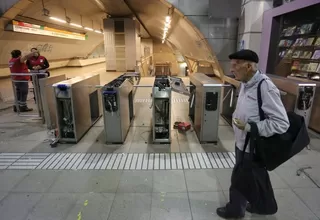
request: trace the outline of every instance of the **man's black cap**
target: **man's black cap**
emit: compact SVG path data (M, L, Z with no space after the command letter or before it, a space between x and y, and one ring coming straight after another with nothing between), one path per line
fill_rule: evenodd
M245 49L243 50L241 50L235 53L229 55L229 59L244 60L253 62L257 63L259 62L259 58L257 54L254 51Z

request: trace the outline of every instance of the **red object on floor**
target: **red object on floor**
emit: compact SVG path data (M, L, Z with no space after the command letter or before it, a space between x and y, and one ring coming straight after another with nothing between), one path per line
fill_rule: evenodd
M178 124L178 130L182 131L186 131L190 129L191 128L191 124L186 122L182 122Z

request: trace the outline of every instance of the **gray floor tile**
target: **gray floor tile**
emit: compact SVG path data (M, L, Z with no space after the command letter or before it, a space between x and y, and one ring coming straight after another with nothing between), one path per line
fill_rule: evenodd
M234 152L235 150L235 141L233 140L228 140L220 139L221 146L226 150L229 151Z
M74 194L62 193L47 193L49 194L44 194L40 201L38 203L29 214L26 220L64 220L67 216L70 210L74 205L76 202L76 195Z
M110 213L108 220L148 220L150 219L151 203L151 194L149 193L117 193L114 200Z
M150 193L152 192L153 180L153 172L151 171L124 171L121 178L117 192L126 193Z
M154 171L153 174L153 192L187 192L185 180L184 173L183 171Z
M190 220L192 219L190 207L187 193L154 193L152 197L152 199L151 220Z
M219 133L219 139L222 140L234 140L234 134L233 130L231 126L219 126L218 135Z
M215 175L216 175L222 189L223 190L229 190L230 184L231 186L231 181L232 169L218 169L216 170L215 171Z
M281 178L280 178L278 174L274 172L269 172L270 179L272 184L272 187L275 189L284 189L289 188L288 184L286 184L284 180Z
M319 187L320 185L320 167L319 165L317 166L312 166L311 169L306 169L305 171L313 180L313 182L314 180Z
M10 171L12 170L5 170L0 172L0 191L9 191L17 184L26 176L28 175L29 171L24 171L16 170Z
M320 152L318 152L314 150L303 150L303 151L293 157L292 160L300 167L302 166L319 165Z
M190 192L189 195L191 208L193 219L194 220L215 220L219 219L219 218L216 213L216 208L224 206L227 202L225 195L221 192Z
M294 189L295 192L300 198L308 207L312 212L316 214L319 219L320 217L320 189L318 188L304 189L306 188L300 188L298 189Z
M37 193L10 193L6 198L1 201L0 206L0 218L4 220L25 220L29 212L32 208L40 199L42 195L43 194Z
M278 212L274 216L270 216L269 219L275 218L280 220L318 220L318 219L311 211L297 196L294 192L288 189L278 189L276 190L275 191L275 196L277 200L278 204Z
M300 175L302 176L297 176L296 174L297 168L295 167L280 167L282 168L277 168L275 171L278 176L283 180L284 180L286 184L287 184L292 188L310 188L317 187L303 174Z
M59 174L60 173L56 171L42 170L34 170L36 171L32 171L11 191L18 192L46 192L56 179L56 178Z
M83 192L83 193L88 192L112 192L112 193L116 192L119 182L121 177L122 171L95 171L89 170L91 171L62 171L61 175L59 175L56 181L49 190L49 192L66 192L70 193Z
M221 187L215 174L215 170L185 170L185 176L187 184L187 188L189 192L194 191L204 191L202 192L211 191L217 191L221 190Z
M104 194L96 193L87 193L79 195L78 194L76 205L72 208L67 217L66 220L75 220L80 218L77 216L81 216L81 219L86 220L86 219L91 220L107 220L111 209L112 204L114 200L115 194L108 193Z
M0 190L0 202L7 196L9 192L1 192Z

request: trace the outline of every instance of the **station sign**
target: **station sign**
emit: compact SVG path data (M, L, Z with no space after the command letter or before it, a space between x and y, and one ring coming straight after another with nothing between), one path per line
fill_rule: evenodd
M63 38L78 40L85 40L87 39L87 35L68 31L51 28L44 26L37 25L23 22L13 20L12 23L13 27L13 31L16 32L32 34L48 36Z

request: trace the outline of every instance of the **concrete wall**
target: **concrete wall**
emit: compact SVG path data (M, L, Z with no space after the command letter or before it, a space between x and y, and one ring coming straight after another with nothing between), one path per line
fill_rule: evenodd
M149 56L153 54L153 40L151 39L143 39L142 37L141 42L141 57L145 57ZM149 50L150 54L145 54L146 50L147 51ZM149 49L147 49L148 47Z
M212 49L215 53L220 64L226 74L229 70L229 63L228 54L235 52L237 45L237 35L238 19L236 18L215 17L215 15L210 13L210 9L209 5L216 6L218 4L209 4L211 0L166 0L177 8L201 31L204 36L205 40L209 43Z
M160 42L155 41L153 44L153 59L154 63L159 63L170 62L172 66L171 67L171 73L174 75L176 75L180 73L180 67L177 59L171 48L165 44L163 44Z
M241 12L241 16L239 26L239 30L238 35L239 33L238 44L238 49L250 49L254 51L259 55L260 49L262 30L262 20L264 11L268 10L272 8L272 0L262 0L258 1L254 0L242 0Z

